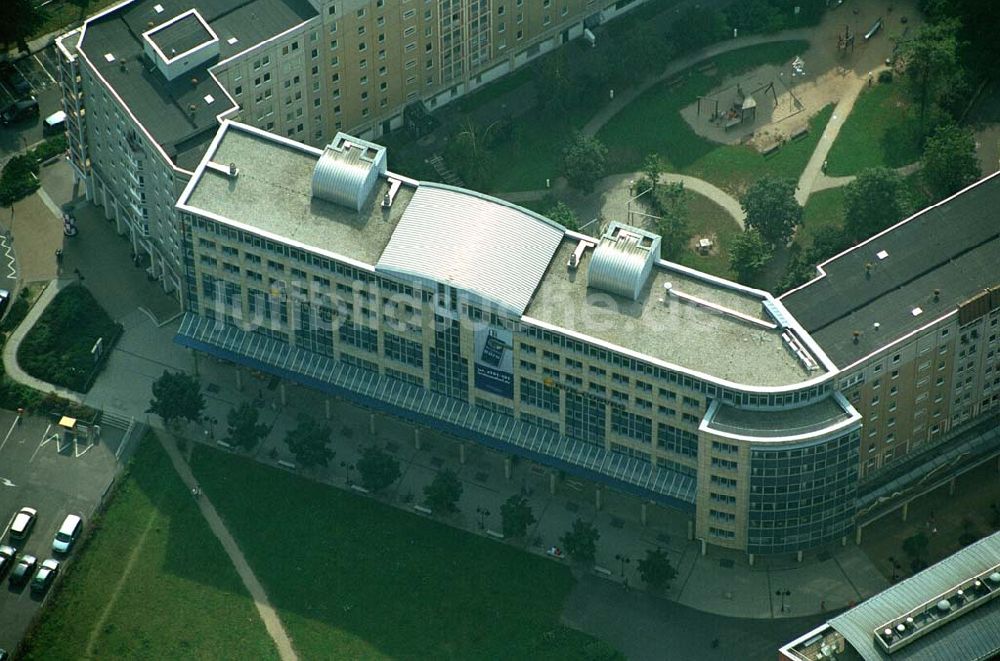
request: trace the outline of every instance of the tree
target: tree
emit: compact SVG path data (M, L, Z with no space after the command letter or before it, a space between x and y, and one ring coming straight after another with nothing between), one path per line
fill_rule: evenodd
M567 230L576 231L579 229L579 222L576 213L567 205L561 201L557 201L554 205L549 208L544 215L550 219L564 226Z
M654 550L647 550L645 558L639 560L637 567L642 580L649 586L656 590L666 589L677 574L677 570L670 561L666 552L659 547Z
M571 186L588 194L592 192L596 182L604 176L606 168L607 149L598 139L577 132L564 151L564 173Z
M502 531L505 537L524 537L528 528L536 521L531 508L524 496L512 495L501 506Z
M502 119L483 127L467 118L458 131L453 135L447 150L447 157L460 173L467 185L477 190L487 190L491 187L494 170L495 157L492 150L495 134L503 124Z
M227 442L251 451L267 434L270 428L263 424L258 424L259 416L258 409L249 402L242 402L238 408L232 408L227 415L228 430L227 435Z
M577 105L579 98L579 88L572 79L567 56L563 48L541 59L535 68L535 88L537 92L539 104L544 111L555 114L563 114Z
M661 255L676 260L685 248L690 237L690 231L687 220L687 199L683 183L678 182L660 184L650 193L652 210L658 217L656 231L662 236Z
M312 418L306 415L301 415L295 428L288 433L285 439L286 444L298 463L303 467L307 468L319 465L324 467L328 466L330 460L334 458L335 454L328 446L331 439L331 428L327 425L320 425Z
M923 179L932 193L935 202L943 199L976 181L982 175L976 158L974 137L970 131L952 124L948 124L939 128L926 142L923 154Z
M456 473L449 469L444 469L437 474L431 483L424 488L426 503L432 510L450 512L457 511L456 504L463 492L463 486Z
M960 70L958 63L958 46L957 33L959 25L957 20L950 19L924 25L919 29L914 37L901 43L902 48L901 53L912 95L919 105L920 130L926 130L926 117L928 108L939 101L942 95L946 92L950 82Z
M659 179L662 174L663 168L663 162L660 156L655 153L649 153L645 159L643 165L643 170L644 178L639 182L640 188L650 188L655 190L659 183Z
M770 244L764 240L757 228L749 227L742 233L736 236L729 247L730 259L730 266L737 276L739 282L746 284L762 270L770 261L773 255L773 250Z
M571 529L562 535L560 541L567 555L575 561L582 563L593 563L596 555L596 544L600 537L600 533L593 524L578 518L574 522Z
M795 199L796 184L793 180L776 178L770 175L766 175L752 183L739 200L746 215L746 226L756 228L764 239L773 246L782 245L788 242L796 227L801 224L802 208Z
M909 206L903 181L900 175L893 170L883 167L863 169L844 189L844 230L851 239L858 241L865 239L896 223L906 216Z
M361 457L357 462L356 466L360 474L363 487L369 491L378 492L383 490L397 480L401 474L399 463L395 458L379 448L373 446L365 449Z
M197 377L179 372L174 373L164 370L163 374L152 385L152 391L153 397L146 412L155 414L160 416L165 425L170 425L174 420L185 419L192 421L196 421L200 419L205 406L205 400L200 390L200 383Z
M38 7L33 0L4 0L0 5L0 45L5 49L15 43L21 51L27 52L30 51L26 40L42 27L46 17L45 10Z
M725 15L720 11L715 9L688 6L674 22L670 33L672 42L676 45L678 51L682 53L689 52L723 39L727 37L731 31Z

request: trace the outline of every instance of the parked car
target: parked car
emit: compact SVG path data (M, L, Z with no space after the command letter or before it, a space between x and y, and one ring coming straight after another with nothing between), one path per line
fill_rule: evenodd
M0 63L0 78L4 84L17 95L22 96L30 95L32 91L32 86L13 65L8 62Z
M65 128L66 114L64 111L60 110L50 115L44 119L43 130L45 134L59 133L63 132Z
M6 545L0 545L0 580L6 573L14 563L14 559L16 554L16 549Z
M34 524L37 517L37 511L29 507L22 507L14 517L11 523L10 530L10 535L11 539L22 540L26 538L30 532Z
M55 579L58 572L60 563L56 560L51 558L43 561L37 572L31 582L30 588L33 593L38 594L43 594L50 586Z
M2 317L6 309L10 302L11 298L10 292L5 289L0 289L0 317Z
M28 582L37 565L37 557L26 554L22 554L18 558L16 563L9 577L9 584L14 587L21 586Z
M14 102L6 107L0 114L0 120L5 125L22 121L39 115L39 108L37 100L33 97L29 97Z
M59 530L54 539L52 546L53 551L57 553L68 553L81 533L83 528L83 520L79 515L71 514L66 516Z

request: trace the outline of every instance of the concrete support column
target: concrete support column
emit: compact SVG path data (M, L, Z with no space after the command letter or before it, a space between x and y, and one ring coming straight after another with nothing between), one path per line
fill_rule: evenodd
M863 529L861 525L856 526L855 545L861 545L862 541L862 531Z
M699 540L701 544L701 547L700 552L701 556L705 556L707 553L707 544L706 540L702 538L702 539Z
M595 507L598 512L602 509L602 490L600 486L595 489Z
M753 553L749 553L748 556L749 566L753 567L755 563L755 556Z
M902 505L901 511L902 521L906 522L908 518L908 514L909 500Z
M238 391L242 391L244 386L243 371L240 367L237 367L235 371L236 387Z
M842 547L846 547L847 543L847 537L845 534L841 539L841 545Z
M954 496L956 485L956 478L954 477L949 481L948 492L948 496Z
M640 506L640 519L642 526L646 526L648 522L648 504L644 501Z
M287 391L286 384L283 382L279 384L279 388L280 402L282 406L287 406Z
M695 525L693 520L688 520L687 525L687 537L688 541L694 541L694 535Z
M998 473L1000 473L1000 455L998 455L997 460L997 464L996 468Z
M375 436L376 432L375 418L375 414L373 412L369 414L369 436Z
M460 464L463 465L466 463L466 445L464 442L459 444L459 456Z
M504 457L504 474L506 479L509 480L512 478L512 457Z
M415 449L419 451L421 448L421 432L420 428L416 427L413 429L414 445Z
M556 472L550 472L549 477L549 488L551 496L556 494Z
M324 406L325 418L329 421L332 417L332 402L328 397L324 401Z
M797 562L801 563L803 559L803 552L804 551L801 550L797 551Z

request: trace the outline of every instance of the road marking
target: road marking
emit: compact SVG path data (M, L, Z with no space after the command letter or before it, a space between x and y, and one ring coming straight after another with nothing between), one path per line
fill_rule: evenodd
M7 487L16 487L16 485L8 479L6 478L0 478L0 483Z
M31 57L33 57L47 77L48 77L53 84L57 82L55 78L51 75L40 59L38 57L36 53Z
M28 76L24 74L20 67L17 66L17 63L12 61L10 63L13 67L29 85L32 89L33 93L37 93L39 90L32 79Z
M29 460L30 464L43 446L52 440L56 440L58 445L59 434L57 433L47 437L43 436L43 437L36 449L32 454ZM51 427L51 424L47 427L46 434Z
M0 246L4 248L4 253L8 260L8 264L7 264L9 271L8 277L12 279L16 279L17 274L15 266L15 258L12 252L12 246L10 245L6 236L0 236Z
M15 418L2 443L0 443L0 450L1 452L9 439L13 431L19 420L18 418Z

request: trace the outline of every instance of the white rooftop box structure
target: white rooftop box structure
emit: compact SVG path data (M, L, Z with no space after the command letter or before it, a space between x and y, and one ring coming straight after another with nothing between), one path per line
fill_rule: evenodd
M190 9L155 27L142 34L144 51L156 64L157 68L168 80L172 80L219 55L219 38L197 9Z

